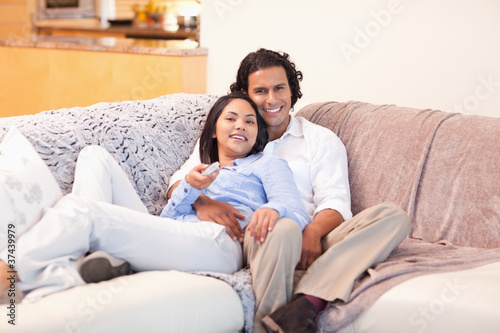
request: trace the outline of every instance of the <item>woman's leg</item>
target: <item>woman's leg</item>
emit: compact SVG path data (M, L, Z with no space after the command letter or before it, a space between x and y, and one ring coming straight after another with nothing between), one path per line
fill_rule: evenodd
M20 281L19 286L22 291L37 289L32 295L31 299L84 283L77 271L76 261L88 251L104 250L114 256L128 261L134 271L164 270L195 271L199 270L232 273L242 267L242 254L241 245L230 238L223 227L217 224L208 222L188 223L158 217L111 204L89 200L71 194L64 197L52 208L48 210L40 222L18 239L17 246L17 270ZM0 260L6 262L6 251L0 254Z
M122 167L118 164L111 154L102 147L95 145L84 147L79 154L76 166L74 182L72 192L76 195L94 200L106 202L114 204L147 213L147 209L142 202L135 189ZM102 251L98 251L91 254L81 261L79 267L79 271L82 278L87 282L98 282L111 279L111 278L128 274L130 269L127 262L113 257Z
M76 195L89 198L94 200L106 202L143 212L147 212L147 208L143 204L134 187L123 169L105 149L99 146L92 145L84 148L79 154L75 171L75 177L72 192Z

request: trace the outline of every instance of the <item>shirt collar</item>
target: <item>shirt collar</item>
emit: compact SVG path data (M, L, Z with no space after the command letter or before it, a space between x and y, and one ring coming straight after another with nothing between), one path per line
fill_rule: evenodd
M302 127L298 119L294 116L290 115L290 121L284 134L279 138L273 141L279 141L286 137L287 135L291 135L297 137L301 137L303 136L303 132Z
M234 166L237 166L245 164L249 164L253 163L259 159L263 156L263 153L261 152L254 154L246 157L234 160L233 163Z

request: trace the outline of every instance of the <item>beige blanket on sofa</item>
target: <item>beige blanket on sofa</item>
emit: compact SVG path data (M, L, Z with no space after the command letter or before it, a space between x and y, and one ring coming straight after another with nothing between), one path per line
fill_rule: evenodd
M393 287L409 279L426 274L440 273L472 268L500 260L500 248L490 249L463 247L457 247L446 241L432 243L411 239L407 239L397 248L393 252L385 262L377 265L358 280L354 288L350 300L346 303L332 304L320 315L319 324L323 332L334 332L349 325L373 304L380 296Z
M386 261L376 266L357 281L349 302L330 306L320 317L320 327L326 331L335 331L350 324L382 294L397 284L418 275L470 268L500 260L500 119L449 113L432 110L419 110L388 105L379 106L360 102L337 103L329 102L308 105L297 114L334 131L346 145L348 155L353 214L357 213L366 208L384 201L391 201L400 205L409 215L412 221L412 231L408 239L396 249Z

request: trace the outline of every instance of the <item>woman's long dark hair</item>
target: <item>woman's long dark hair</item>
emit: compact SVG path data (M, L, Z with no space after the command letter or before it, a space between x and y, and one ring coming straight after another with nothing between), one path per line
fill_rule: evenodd
M216 124L224 108L234 99L241 99L246 101L251 105L255 112L257 120L258 129L257 138L255 143L248 155L251 155L263 151L264 148L268 141L268 134L266 125L262 117L259 113L256 105L248 96L248 95L240 91L237 91L221 97L217 100L210 110L207 116L200 138L200 159L202 163L209 164L219 160L217 139L212 137L216 130Z

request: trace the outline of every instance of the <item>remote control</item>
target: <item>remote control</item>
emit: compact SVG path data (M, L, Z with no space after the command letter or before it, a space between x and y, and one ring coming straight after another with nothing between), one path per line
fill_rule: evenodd
M205 169L201 171L202 174L208 176L209 176L219 168L219 162L215 162L213 163Z

